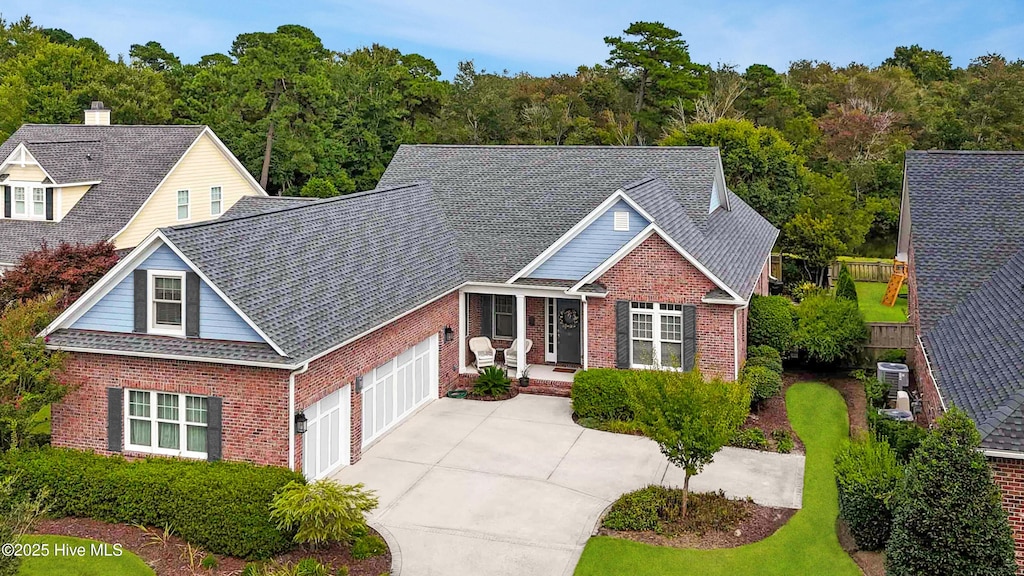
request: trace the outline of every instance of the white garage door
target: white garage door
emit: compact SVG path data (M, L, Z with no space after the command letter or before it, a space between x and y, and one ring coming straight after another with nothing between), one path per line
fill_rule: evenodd
M438 337L434 335L363 376L362 423L363 446L373 442L419 407L438 396Z
M348 385L303 410L307 420L307 431L303 436L303 470L307 478L314 479L322 478L331 472L350 462L350 428L351 404L350 387Z

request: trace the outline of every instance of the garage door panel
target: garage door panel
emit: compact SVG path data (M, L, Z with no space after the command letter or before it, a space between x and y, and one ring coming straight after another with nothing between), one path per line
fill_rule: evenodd
M373 399L363 403L363 446L374 441L423 404L437 396L437 351L438 343L437 336L433 336L404 351L389 362L377 367L364 377L363 399Z
M307 420L307 430L303 437L303 470L307 478L315 479L322 478L336 469L349 463L351 439L350 428L351 400L350 387L346 386L304 409Z

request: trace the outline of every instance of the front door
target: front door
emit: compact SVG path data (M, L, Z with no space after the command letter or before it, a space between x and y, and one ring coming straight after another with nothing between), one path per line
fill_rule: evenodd
M580 364L582 359L581 352L581 331L582 321L580 301L568 299L556 299L556 316L555 321L557 337L556 342L556 360L560 363Z

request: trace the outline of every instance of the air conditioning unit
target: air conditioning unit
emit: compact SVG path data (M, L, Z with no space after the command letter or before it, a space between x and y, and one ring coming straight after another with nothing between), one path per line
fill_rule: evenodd
M886 382L889 386L888 397L890 401L895 401L900 391L906 391L909 383L909 369L907 365L899 363L877 362L877 377L880 382Z

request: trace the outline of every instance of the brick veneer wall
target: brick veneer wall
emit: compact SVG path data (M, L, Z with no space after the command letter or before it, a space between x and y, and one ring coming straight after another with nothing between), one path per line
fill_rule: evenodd
M107 454L107 387L114 387L222 397L222 455L224 459L287 466L288 396L288 370L234 366L205 363L83 353L69 353L61 380L76 387L66 398L52 407L52 445L84 449ZM128 452L128 456L139 455Z
M999 458L989 458L989 462L992 467L994 480L1001 490L1003 507L1007 511L1015 542L1015 554L1018 567L1018 574L1024 575L1024 460L1019 460Z
M915 383L921 396L923 412L928 422L933 422L942 413L941 402L935 381L930 373L925 351L919 339L909 354L910 363L914 370ZM908 250L907 272L908 304L908 321L914 326L915 334L920 335L921 331L918 302L916 271L914 263L914 251L912 243Z
M439 380L440 395L444 394L458 382L458 316L458 292L456 291L363 337L358 340L311 363L308 372L296 376L296 409L300 411L348 384L352 384L355 379L436 333L439 338ZM351 446L352 462L359 461L362 444L362 397L352 389ZM295 440L296 469L301 469L302 457L302 439L298 436ZM443 340L443 328L449 325L453 330L453 340L446 344Z
M716 287L711 281L656 234L643 242L597 280L606 287L608 292L605 298L593 298L588 300L589 367L614 367L616 358L615 305L616 300L629 300L671 303L692 304L697 306L697 349L700 369L707 375L733 379L735 366L734 333L734 306L705 304L700 301L705 294Z

